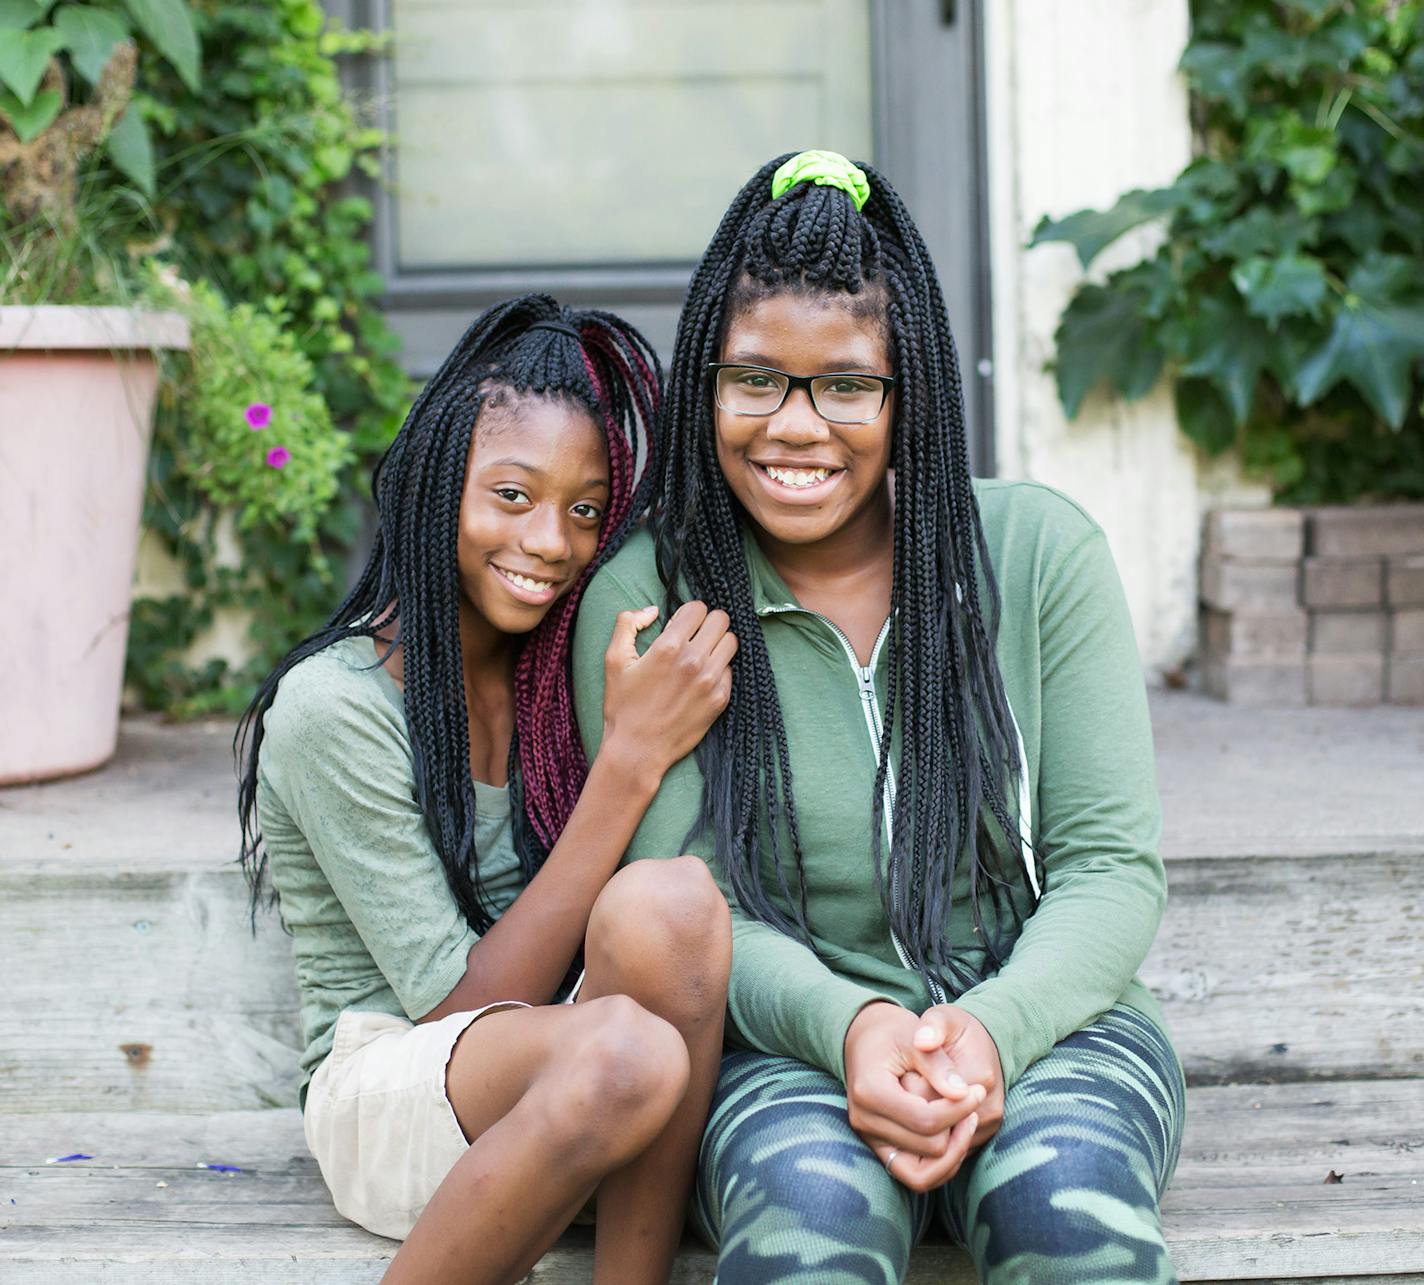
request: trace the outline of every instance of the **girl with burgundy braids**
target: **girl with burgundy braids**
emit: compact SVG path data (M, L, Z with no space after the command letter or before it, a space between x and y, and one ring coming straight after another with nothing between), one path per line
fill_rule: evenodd
M661 371L644 338L609 313L566 310L544 295L499 304L477 319L421 394L375 473L378 532L365 570L325 627L293 649L262 685L240 727L242 857L257 905L275 896L293 943L304 1032L302 1104L306 1137L340 1212L375 1233L403 1240L387 1282L493 1282L520 1279L594 1195L597 1203L594 1279L617 1284L666 1281L683 1223L697 1146L718 1069L730 948L728 910L702 862L690 857L614 871L666 769L689 753L728 701L735 641L726 614L690 601L666 620L659 639L640 656L634 639L659 616L651 602L621 614L605 639L604 744L586 761L573 715L569 672L570 628L587 577L613 553L645 509Z

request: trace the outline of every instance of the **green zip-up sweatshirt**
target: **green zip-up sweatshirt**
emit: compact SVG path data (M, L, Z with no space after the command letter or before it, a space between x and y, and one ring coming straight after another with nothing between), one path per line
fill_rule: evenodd
M1004 602L997 649L1005 690L1025 745L1033 832L1047 864L1047 887L1035 910L1023 887L1015 896L1026 923L1002 969L953 999L982 1022L998 1047L1006 1086L1062 1039L1121 1001L1161 1024L1160 1009L1136 975L1157 930L1166 896L1152 739L1140 662L1120 582L1102 530L1072 500L1041 484L981 480L975 484L991 563ZM844 1079L844 1038L852 1020L866 1003L887 998L919 1013L936 1001L898 955L875 883L871 826L880 714L885 708L889 669L886 630L867 670L829 621L801 608L749 533L743 538L754 600L770 656L786 726L808 890L808 921L819 953L733 907L733 956L728 1005L730 1038L736 1043L802 1060ZM618 612L663 601L651 536L642 530L593 578L580 609L574 649L576 712L590 760L602 738L603 655ZM667 773L628 850L627 859L670 857L691 850L716 867L710 834L686 838L697 817L702 780L693 755ZM962 867L947 928L956 956L984 973ZM657 626L639 634L640 650L652 643Z

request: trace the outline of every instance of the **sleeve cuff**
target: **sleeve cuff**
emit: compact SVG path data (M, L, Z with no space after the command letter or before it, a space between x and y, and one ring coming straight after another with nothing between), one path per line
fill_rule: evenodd
M1030 998L1020 995L1000 976L981 983L955 1000L954 1004L979 1020L995 1043L999 1055L1004 1086L1006 1092L1027 1068L1050 1051L1056 1042L1053 1028L1036 1004Z

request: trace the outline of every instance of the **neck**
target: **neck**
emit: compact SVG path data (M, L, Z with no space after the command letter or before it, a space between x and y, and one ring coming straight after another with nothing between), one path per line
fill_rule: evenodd
M460 638L463 670L468 701L473 703L494 689L503 694L509 688L518 651L518 640L513 636L497 630L463 597L460 603Z
M853 518L830 535L812 544L781 543L759 528L755 533L763 552L791 591L799 598L837 589L883 582L884 607L888 610L893 560L893 497L889 479Z

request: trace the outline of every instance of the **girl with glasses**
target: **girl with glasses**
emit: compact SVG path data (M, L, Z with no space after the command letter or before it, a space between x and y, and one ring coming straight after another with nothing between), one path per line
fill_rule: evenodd
M587 747L597 749L604 688L597 643L619 612L661 594L668 610L693 597L725 609L741 643L730 702L693 755L668 772L629 850L633 859L691 848L710 862L733 910L728 1042L700 1163L694 1219L720 1251L718 1282L901 1280L915 1241L935 1224L968 1246L982 1281L1172 1281L1157 1205L1179 1149L1184 1084L1156 1004L1135 975L1159 925L1165 892L1146 698L1127 609L1102 531L1073 501L1042 485L970 479L959 368L935 269L909 213L883 176L829 152L773 160L736 195L694 276L678 332L657 441L661 463L653 522L599 572L584 599L575 651L576 704Z
M730 940L727 907L703 864L694 857L614 871L666 769L688 752L728 701L734 639L725 613L687 602L640 657L633 638L658 615L652 599L610 620L599 652L606 667L599 752L585 758L573 719L568 657L574 613L591 571L615 551L645 509L660 372L642 336L610 314L566 310L536 294L493 307L473 324L420 396L376 471L377 536L364 571L326 626L294 648L265 681L247 714L239 807L255 911L268 873L291 938L302 999L304 1131L339 1211L371 1231L401 1240L386 1282L503 1282L521 1278L593 1195L597 1202L594 1279L612 1285L665 1282L682 1229L694 1162L720 1057Z

